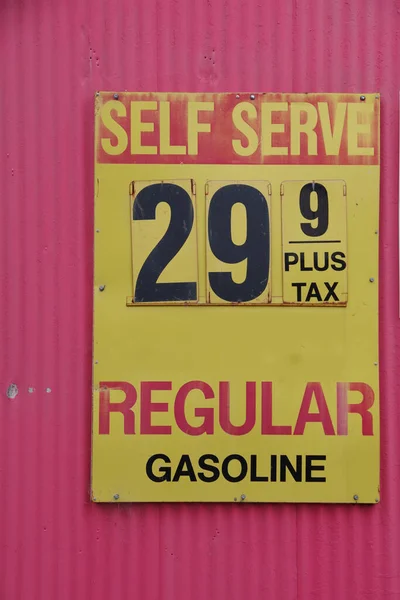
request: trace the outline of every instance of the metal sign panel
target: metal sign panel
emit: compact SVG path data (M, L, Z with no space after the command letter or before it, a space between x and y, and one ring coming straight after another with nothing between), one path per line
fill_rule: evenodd
M96 94L94 335L92 499L97 502L161 501L340 502L376 503L379 499L378 287L379 146L379 95L356 95L105 93Z

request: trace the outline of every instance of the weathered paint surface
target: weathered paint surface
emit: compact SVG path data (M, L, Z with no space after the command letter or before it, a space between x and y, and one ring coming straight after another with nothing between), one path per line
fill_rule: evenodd
M379 1L310 0L276 1L170 0L106 0L2 1L0 8L1 85L0 152L1 204L0 274L2 351L0 373L0 597L9 600L71 600L141 597L181 600L258 598L295 599L388 599L400 596L400 477L399 462L400 322L398 316L397 202L398 192L398 108L400 37L400 4L397 0ZM380 91L382 107L380 265L380 308L382 439L381 504L374 506L139 505L99 506L89 502L90 442L93 209L93 96L95 89L153 91L237 91L331 92Z

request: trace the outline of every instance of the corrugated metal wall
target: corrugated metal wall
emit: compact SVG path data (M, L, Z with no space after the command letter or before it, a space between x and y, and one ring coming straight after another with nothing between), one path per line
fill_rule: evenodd
M176 600L193 599L385 599L400 598L400 405L397 228L398 166L398 91L400 87L400 2L396 0L60 0L0 0L0 175L1 181L0 228L0 600L65 600L138 598ZM102 506L89 503L91 378L93 170L93 97L95 90L195 91L382 92L382 163L380 249L380 307L382 438L382 503L377 506L320 506L184 505ZM6 393L11 383L17 384L18 394L10 399Z

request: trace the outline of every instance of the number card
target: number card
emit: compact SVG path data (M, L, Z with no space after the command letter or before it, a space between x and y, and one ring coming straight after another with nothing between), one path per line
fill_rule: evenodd
M347 303L347 229L346 186L345 181L292 181L284 182L281 187L282 205L283 273L283 298L285 303L312 305L338 305Z
M95 211L92 462L92 502L307 502L376 503L379 499L379 365L378 342L379 122L380 100L377 94L196 94L101 92L95 98Z
M132 239L132 255L134 294L131 303L161 303L198 302L198 263L194 188L192 179L179 181L143 182L135 182L131 188L133 201L131 209Z
M206 258L207 278L207 298L209 303L266 303L270 302L270 187L269 182L218 182L208 181L205 188L206 200L207 252Z

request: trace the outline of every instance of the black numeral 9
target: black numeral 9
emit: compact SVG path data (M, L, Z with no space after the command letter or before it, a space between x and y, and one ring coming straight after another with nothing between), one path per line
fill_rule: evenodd
M231 272L210 272L208 275L211 288L219 298L229 302L248 302L260 296L268 285L270 258L270 238L268 205L264 196L255 188L249 185L241 184L223 186L213 196L210 202L208 218L208 232L210 249L217 259L226 264L237 264L247 259L247 272L244 282L237 283L233 280ZM233 242L231 233L232 209L238 202L246 208L247 222L247 233L245 242L239 246Z
M301 229L306 236L317 237L325 234L328 228L329 218L329 213L328 194L326 189L322 184L316 183L308 183L301 188L299 201L301 214L306 219L310 221L316 221L316 224L306 223L301 223ZM315 192L317 196L317 207L315 211L311 207L311 196L312 192Z

